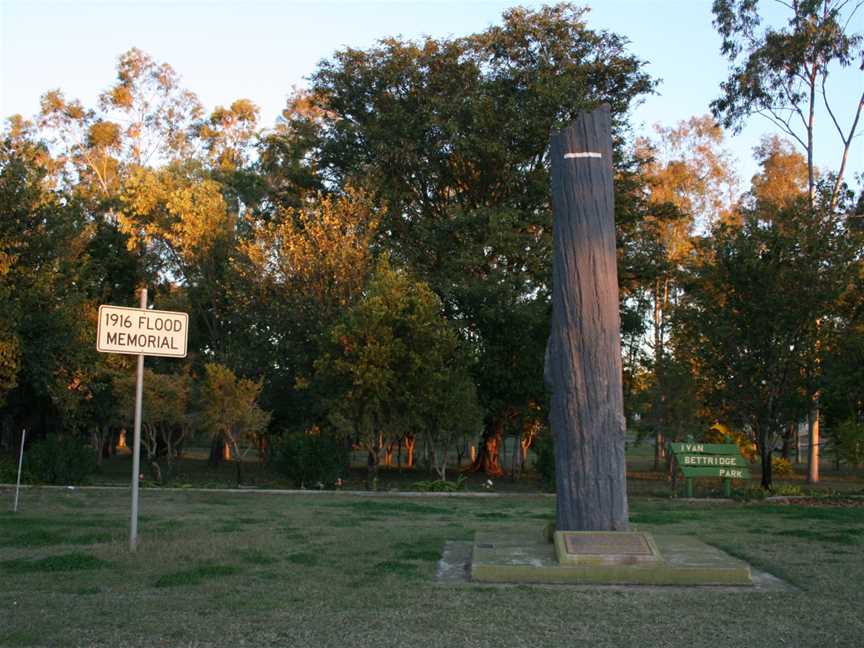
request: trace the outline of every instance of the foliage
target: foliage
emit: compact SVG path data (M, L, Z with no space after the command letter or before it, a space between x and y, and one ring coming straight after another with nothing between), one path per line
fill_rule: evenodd
M809 406L807 376L800 368L808 365L819 332L816 321L831 314L854 269L854 249L845 233L842 219L829 212L821 212L817 218L800 202L790 209L750 213L740 227L719 227L705 243L701 258L691 270L677 316L677 352L690 362L706 403L714 411L714 416L741 429L751 429L760 452L763 469L763 487L771 487L771 452L786 423L804 416ZM794 298L788 296L788 286L796 286Z
M437 455L442 480L446 469L446 452L463 429L479 426L479 410L456 333L442 316L440 302L426 284L412 279L408 273L392 268L386 257L381 259L362 298L330 332L329 345L316 363L315 387L323 392L330 404L328 419L330 425L340 430L368 452L371 472L377 471L379 456L385 445L385 436L420 430L429 434Z
M838 120L839 109L830 105L826 88L831 70L855 65L864 53L864 33L846 33L860 5L840 0L804 0L792 3L782 3L788 11L785 26L764 25L756 0L713 0L714 24L722 38L721 53L729 59L731 66L729 78L721 84L722 96L711 104L713 113L724 126L740 129L745 119L752 115L764 116L801 145L807 154L808 190L812 205L816 194L816 174L813 162L815 111L820 95L842 142L842 152L836 176L830 191L829 203L833 205L839 199L847 158L864 103L858 100L848 125L842 127Z
M545 489L552 491L556 490L554 451L554 441L552 435L547 432L539 435L535 441L534 448L535 455L534 468L540 476L543 485Z
M736 429L731 429L721 424L715 424L707 430L701 435L701 440L706 443L714 443L721 444L729 442L735 443L738 447L741 454L744 458L751 462L755 461L758 456L758 449L752 438L748 435Z
M183 443L191 430L190 405L192 382L188 373L160 374L145 367L143 381L141 435L141 443L157 483L169 475L163 475L160 458L165 458L169 473ZM116 403L113 422L131 430L134 423L136 376L131 371L116 377L113 383L114 398Z
M205 372L200 385L196 401L196 421L198 428L208 433L214 439L229 446L236 467L238 485L242 479L241 459L250 446L262 447L262 436L268 426L271 416L257 404L263 381L239 378L228 367L215 363L207 363L204 368ZM241 450L241 444L245 444L245 448Z
M319 429L314 428L306 432L285 434L273 450L275 468L289 479L299 488L322 487L331 489L344 474L348 461L348 451L345 441L335 436L323 434Z
M455 481L442 480L420 481L413 484L412 489L421 492L455 492L464 491L467 478L463 475L459 475Z
M864 423L853 420L846 420L837 425L832 434L832 447L836 456L839 461L843 461L852 466L859 466L864 464Z
M750 195L756 204L773 205L790 208L794 203L807 195L807 162L805 157L787 141L776 136L764 136L754 151L755 157L762 171L752 177Z
M781 457L772 457L772 475L781 478L790 476L794 473L792 465L790 461Z
M543 401L542 357L548 327L551 235L547 144L550 130L564 126L579 112L605 102L611 105L617 140L623 136L629 105L654 86L639 59L628 52L625 38L587 28L584 11L563 3L533 11L517 7L504 13L501 24L467 37L413 42L390 37L365 50L345 48L321 63L311 78L308 93L292 99L280 128L267 142L265 157L281 160L274 180L303 184L302 169L318 174L317 182L327 188L362 187L382 209L377 243L437 295L449 320L463 332L476 359L472 371L488 429L493 431ZM294 165L284 158L290 150L302 156Z
M32 444L30 451L25 453L29 471L39 481L51 484L80 484L96 471L95 457L91 449L74 436L49 435L46 439Z

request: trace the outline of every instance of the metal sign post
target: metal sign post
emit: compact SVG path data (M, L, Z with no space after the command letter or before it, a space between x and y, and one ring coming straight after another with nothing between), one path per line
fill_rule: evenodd
M23 456L26 433L26 429L22 429L21 443L20 447L17 478L13 512L17 512L18 508L19 494L21 479Z
M97 330L97 351L107 353L117 353L137 356L136 392L134 422L132 491L132 505L130 525L130 551L135 552L138 539L138 520L140 457L142 414L144 355L186 358L188 337L188 313L147 310L147 290L144 286L140 291L140 309L107 305L99 306Z
M138 538L138 514L140 459L141 429L142 412L144 353L137 355L136 396L134 418L133 461L132 478L132 501L130 527L130 551L135 552ZM145 286L140 292L140 309L147 309L147 290Z

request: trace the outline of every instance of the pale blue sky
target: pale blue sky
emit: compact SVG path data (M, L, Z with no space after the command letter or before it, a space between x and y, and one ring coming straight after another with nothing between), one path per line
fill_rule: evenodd
M152 0L80 0L75 2L0 0L0 118L17 113L33 116L42 92L57 87L88 105L113 81L117 56L135 45L158 60L170 63L181 76L183 85L197 94L208 110L244 96L262 107L262 126L272 126L290 91L314 70L317 62L342 46L367 47L384 36L399 35L407 38L457 36L475 32L497 22L504 8L518 4L535 8L543 3L486 1L369 2L355 1L323 2L195 0L166 1ZM663 80L656 96L650 97L633 113L637 132L646 132L655 121L667 125L706 112L725 76L726 64L719 54L719 39L711 25L710 0L587 0L591 9L588 26L620 33L630 38L632 52L649 62L648 72ZM738 157L741 180L747 184L755 168L750 150L772 126L756 117L740 136L729 136L728 148ZM849 116L864 85L864 74L854 69L833 80L840 114ZM823 118L816 163L835 169L839 161L839 140ZM864 138L858 137L851 155L848 179L864 170Z

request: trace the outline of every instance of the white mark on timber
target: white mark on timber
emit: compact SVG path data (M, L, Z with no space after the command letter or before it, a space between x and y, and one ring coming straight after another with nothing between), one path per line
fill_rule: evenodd
M574 153L573 152L564 154L564 159L585 158L602 158L602 154L597 152L586 152Z

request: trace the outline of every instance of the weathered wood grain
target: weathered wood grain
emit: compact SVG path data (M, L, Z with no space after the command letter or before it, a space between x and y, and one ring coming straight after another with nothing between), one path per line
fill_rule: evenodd
M607 105L579 116L572 125L551 136L551 187L554 216L553 287L553 315L546 357L546 378L551 390L550 420L555 442L558 530L625 530L629 527L625 475L625 427L621 373L619 308L615 241L610 113Z

